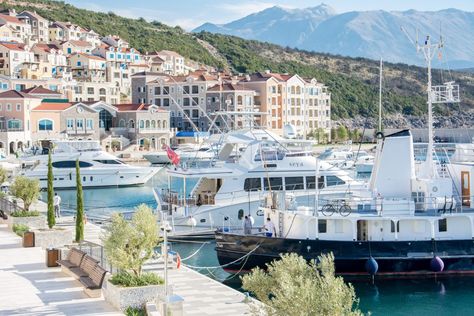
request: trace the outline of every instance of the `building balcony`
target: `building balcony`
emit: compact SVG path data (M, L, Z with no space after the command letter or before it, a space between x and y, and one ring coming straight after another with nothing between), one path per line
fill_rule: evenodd
M87 135L94 134L95 130L93 129L66 129L65 133L69 134L70 135Z
M137 133L142 134L160 133L169 133L170 130L167 128L138 128Z

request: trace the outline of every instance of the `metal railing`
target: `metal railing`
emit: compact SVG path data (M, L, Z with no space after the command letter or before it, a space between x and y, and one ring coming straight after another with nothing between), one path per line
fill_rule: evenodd
M0 200L0 210L1 210L9 214L15 211L18 211L24 209L20 206L19 206L16 200L9 200L8 197L1 197Z

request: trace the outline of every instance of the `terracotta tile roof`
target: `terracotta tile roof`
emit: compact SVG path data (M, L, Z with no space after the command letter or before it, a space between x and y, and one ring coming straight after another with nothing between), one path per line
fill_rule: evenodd
M57 95L61 95L61 93L45 88L41 85L39 86L34 86L34 87L22 90L21 92L30 94L34 95L35 94L46 94Z
M92 59L104 61L107 59L104 58L99 56L93 55L82 53L77 53L77 55L80 55L90 59Z
M253 91L253 89L247 88L244 85L240 84L226 83L224 83L220 85L216 85L208 89L208 91L214 92L227 91Z
M7 22L20 24L24 24L26 23L21 21L17 18L9 15L1 14L0 15L0 19L1 19Z
M33 47L33 49L37 48L42 50L46 52L51 52L52 49L58 50L59 52L60 48L55 44L35 44Z
M1 45L11 50L24 51L25 49L25 44L21 43L9 42L0 42L0 46Z
M91 47L94 46L90 43L86 41L78 40L70 40L69 42L76 46L85 47Z
M60 102L62 103L56 102L42 102L41 104L33 109L33 111L62 111L67 109L72 106L72 104L68 102Z
M127 104L114 104L115 108L116 106L119 112L126 111L137 111L146 110L148 107L149 106L143 103L138 103L132 104L134 103L131 103Z
M34 96L24 92L13 90L9 90L1 93L0 94L0 99L8 99L27 98L38 98Z
M158 52L157 51L156 55L162 55L178 57L183 57L180 54L174 51L166 50L162 50Z

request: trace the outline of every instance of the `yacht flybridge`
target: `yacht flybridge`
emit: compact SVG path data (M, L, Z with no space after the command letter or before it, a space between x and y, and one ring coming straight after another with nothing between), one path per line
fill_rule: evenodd
M84 188L96 187L119 186L128 186L143 185L155 175L159 168L141 167L128 165L121 161L116 157L106 152L102 151L97 141L54 141L52 152L52 163L54 179L53 183L55 188L72 188L76 187L76 160L79 160L80 169L82 184ZM22 174L28 177L39 179L41 188L47 188L48 149L42 149L36 148L30 151L30 156L22 157Z
M167 171L170 184L178 183L179 191L171 186L158 195L159 204L170 210L175 225L182 225L212 227L220 226L233 227L241 227L245 216L249 214L256 224L263 224L263 213L257 208L268 192L283 191L292 194L287 202L290 204L295 202L313 205L315 201L314 196L315 181L316 175L322 199L346 195L352 190L356 190L365 185L352 179L347 173L325 162L318 163L311 150L305 150L306 141L284 139L266 130L250 128L227 133L220 138L223 145L215 158L204 163L200 161L196 165L189 161Z

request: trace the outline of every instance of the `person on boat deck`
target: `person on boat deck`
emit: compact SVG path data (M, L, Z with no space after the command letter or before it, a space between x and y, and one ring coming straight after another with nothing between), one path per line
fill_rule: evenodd
M276 232L275 227L273 223L269 217L268 217L264 225L264 226L266 237L272 237L274 234L276 237Z
M245 216L244 223L243 222L244 228L244 234L247 235L251 234L252 232L252 223L250 218L248 217L250 216Z

